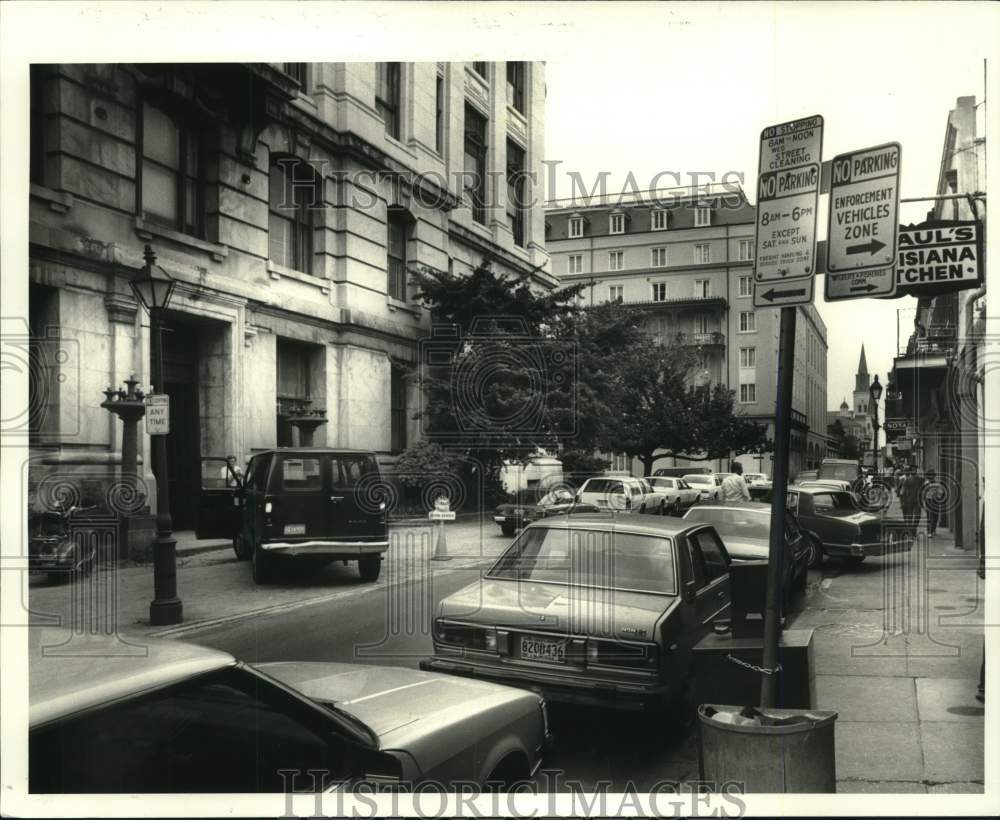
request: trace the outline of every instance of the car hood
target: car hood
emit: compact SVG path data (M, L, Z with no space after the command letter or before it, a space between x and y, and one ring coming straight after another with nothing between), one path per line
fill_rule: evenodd
M632 640L654 638L656 623L665 613L679 604L676 596L579 587L553 583L484 578L443 599L438 613L443 617L491 625Z
M480 717L482 727L504 715L515 717L537 706L538 698L532 693L509 687L437 673L391 666L312 662L281 662L260 664L255 667L315 700L334 702L338 708L361 720L377 735L381 748L405 750L413 754L423 771L439 762L414 753L418 749L437 749L447 757L454 752L454 744L468 729L469 721Z

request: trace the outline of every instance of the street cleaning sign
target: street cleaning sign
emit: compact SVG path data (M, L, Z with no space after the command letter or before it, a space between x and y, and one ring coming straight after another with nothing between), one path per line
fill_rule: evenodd
M981 224L977 221L935 221L905 226L900 231L898 245L899 254L895 270L895 285L897 294L921 296L976 287L982 282L982 245Z
M830 200L827 243L827 274L889 268L896 262L901 146L897 142L882 145L835 156L831 165ZM876 286L866 295L874 295L877 288L886 293L886 285L868 282ZM855 282L845 288L848 294L861 283ZM842 283L836 292L845 292ZM853 298L849 295L840 298Z
M169 434L169 394L151 394L146 397L146 403L145 422L147 435L162 435Z
M823 118L819 115L765 128L761 133L759 155L758 198L755 246L754 303L758 308L808 303L812 298L812 285L784 286L789 280L811 280L816 272L816 226L820 185Z

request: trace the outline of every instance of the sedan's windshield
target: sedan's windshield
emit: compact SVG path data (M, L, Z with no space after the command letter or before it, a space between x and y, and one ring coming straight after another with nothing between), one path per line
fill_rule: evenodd
M671 595L676 594L676 588L671 539L617 532L566 529L530 528L505 552L489 572L487 577L592 586L623 591L639 591Z
M687 475L683 477L685 481L691 484L713 485L713 481L711 477L707 475L699 475Z
M770 512L697 506L689 510L685 518L712 524L718 533L722 536L741 537L765 540L769 538L770 524Z

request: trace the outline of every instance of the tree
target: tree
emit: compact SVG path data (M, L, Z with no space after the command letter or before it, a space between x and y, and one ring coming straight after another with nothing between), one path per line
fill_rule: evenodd
M641 460L648 475L656 459L665 456L681 457L694 461L721 458L733 453L766 452L773 446L766 436L766 428L734 411L734 393L721 384L711 386L692 383L696 357L690 348L651 343L621 361L622 394L615 448Z

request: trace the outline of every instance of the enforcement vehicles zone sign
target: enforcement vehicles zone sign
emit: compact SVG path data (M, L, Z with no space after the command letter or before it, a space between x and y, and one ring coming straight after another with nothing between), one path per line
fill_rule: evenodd
M825 286L826 301L892 295L895 290L895 279L892 269L896 259L898 226L899 180L901 165L901 147L897 142L837 155L831 163L830 198Z
M765 128L761 134L759 159L758 198L755 247L754 306L759 307L778 307L811 303L816 267L816 226L820 188L823 118L817 115Z

